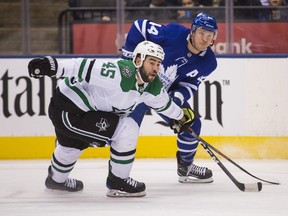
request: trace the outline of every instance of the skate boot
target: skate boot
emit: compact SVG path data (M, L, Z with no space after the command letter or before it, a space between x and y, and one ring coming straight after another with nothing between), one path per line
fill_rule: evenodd
M122 179L112 174L111 170L109 168L109 172L106 183L108 190L106 195L109 197L141 197L146 195L145 189L146 189L145 183L141 182L139 182L129 177L124 179Z
M45 185L47 189L56 190L64 191L75 192L83 190L83 185L82 181L77 180L72 178L68 178L64 183L59 183L55 182L52 178L53 172L52 174L51 166L49 166L48 171L48 176L45 181Z
M186 165L181 159L178 151L176 155L177 159L177 164L178 168L177 169L177 173L179 177L178 181L182 183L209 183L213 182L212 173L213 172L209 169L205 167L201 167L196 165L192 163L190 165Z

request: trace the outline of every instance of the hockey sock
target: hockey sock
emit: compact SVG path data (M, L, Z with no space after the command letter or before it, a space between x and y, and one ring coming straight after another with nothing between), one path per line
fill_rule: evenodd
M57 182L61 183L66 181L70 173L73 169L76 162L80 155L81 155L82 151L78 149L66 147L59 145L57 145L55 149L51 160L52 170L53 176L52 174L52 179Z
M187 141L183 140L186 138L184 137L178 137L177 142L178 147L179 155L181 159L186 165L190 165L193 161L197 150L198 142L197 140L191 138Z

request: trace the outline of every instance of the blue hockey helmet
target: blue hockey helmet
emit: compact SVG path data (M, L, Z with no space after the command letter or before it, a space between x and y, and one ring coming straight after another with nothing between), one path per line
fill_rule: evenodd
M198 28L202 28L208 31L214 32L215 37L216 37L218 29L217 25L216 20L213 16L210 16L202 12L196 16L192 22L191 31L193 31L193 32Z

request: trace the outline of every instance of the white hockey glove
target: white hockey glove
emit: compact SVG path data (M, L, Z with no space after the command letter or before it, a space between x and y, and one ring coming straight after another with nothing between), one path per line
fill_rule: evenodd
M43 58L36 58L31 60L28 65L28 69L30 77L37 78L39 78L45 76L45 75L51 77L55 76L56 72L57 72L58 66L57 60L53 57L49 56L47 56Z
M192 125L194 121L195 115L192 109L188 108L182 108L182 109L184 113L184 117L182 119L178 120L172 120L170 123L170 127L174 132L175 133L180 134L184 132Z

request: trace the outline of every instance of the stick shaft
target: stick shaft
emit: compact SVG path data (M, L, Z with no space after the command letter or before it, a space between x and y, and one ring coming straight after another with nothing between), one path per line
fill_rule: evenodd
M240 190L246 192L257 192L261 191L262 187L262 185L259 181L258 183L246 184L239 182L230 172L218 158L213 152L210 148L211 146L211 145L201 138L190 128L187 130L197 139L205 150L211 157L219 166L225 173L230 179L237 187ZM213 147L212 145L213 149L216 149Z
M281 183L277 182L274 182L265 180L258 177L252 174L235 162L223 153L210 144L208 143L200 137L190 128L187 130L201 143L203 143L208 147L214 151L227 160L238 168L242 171L251 176L254 178L267 183L279 185ZM205 147L204 149L206 150Z

